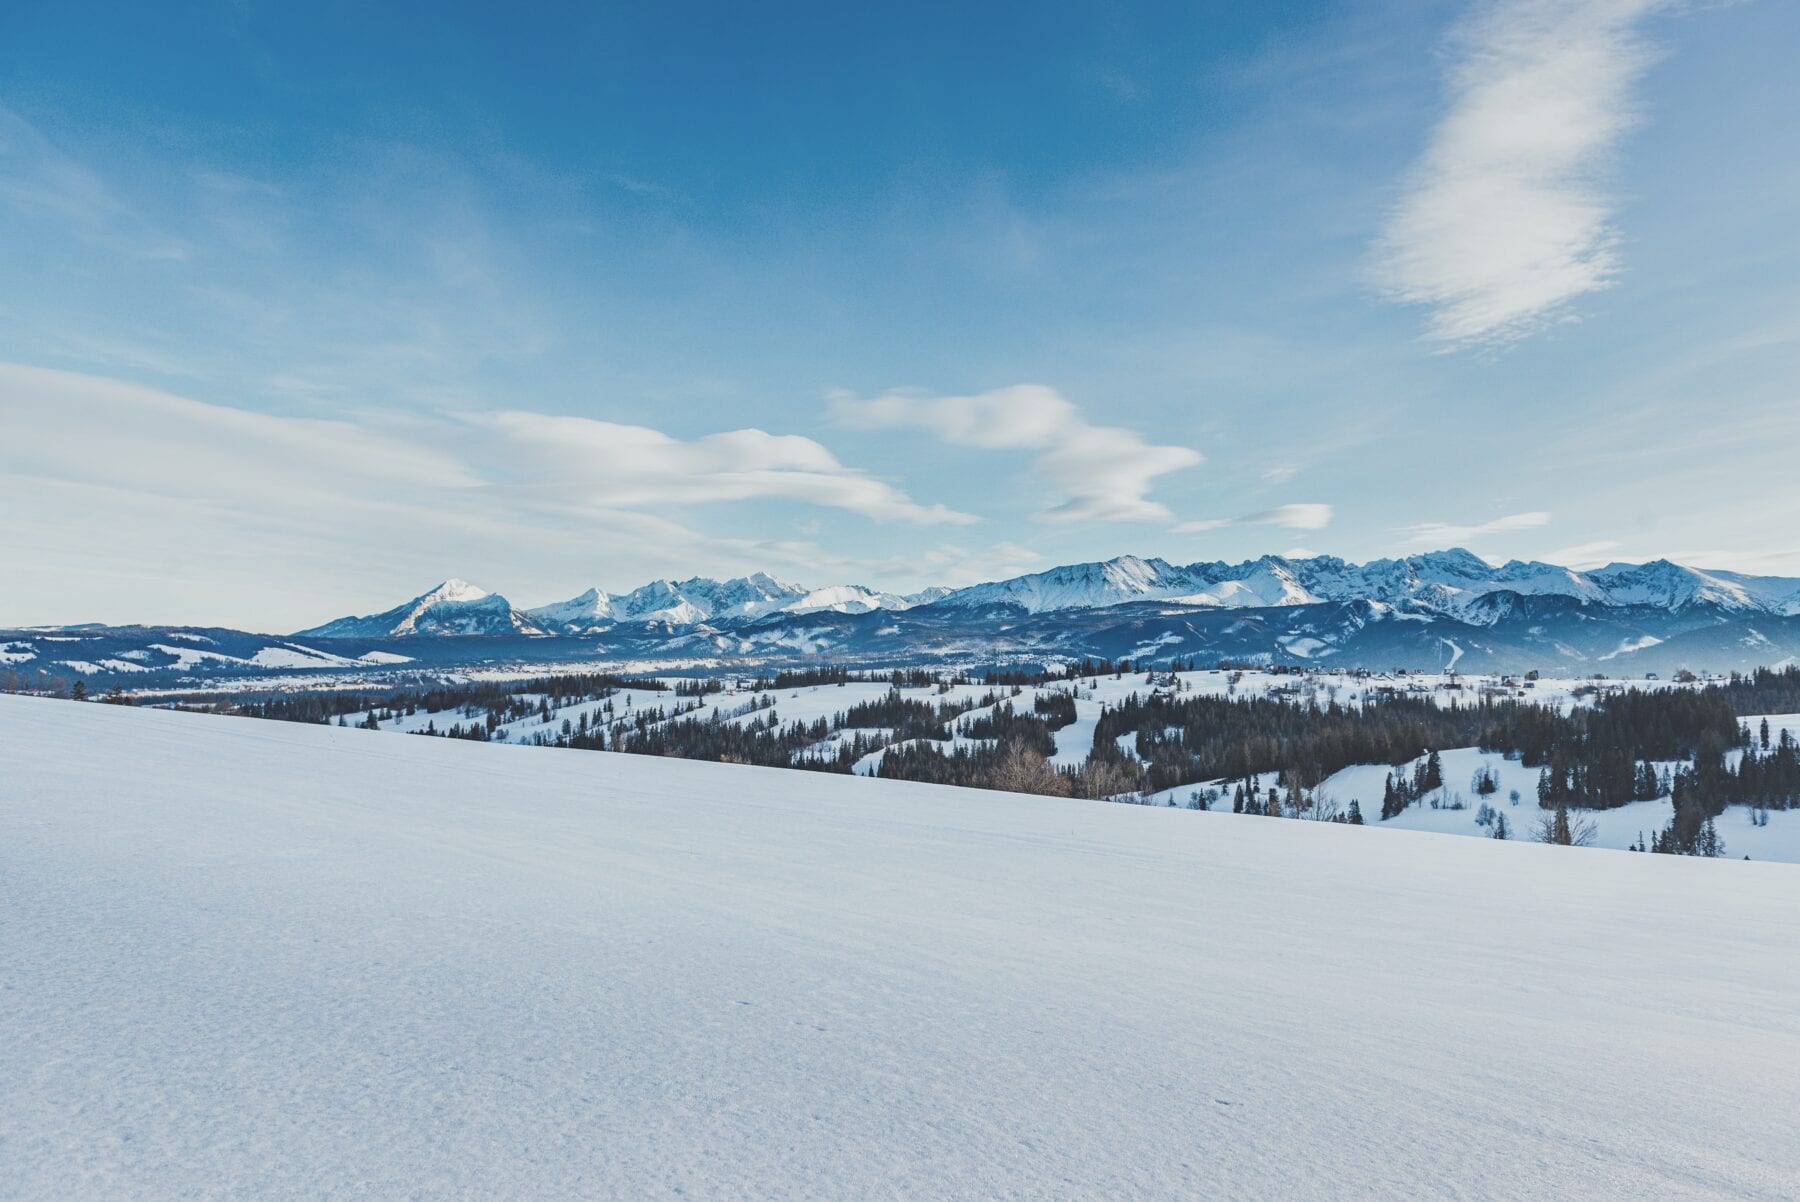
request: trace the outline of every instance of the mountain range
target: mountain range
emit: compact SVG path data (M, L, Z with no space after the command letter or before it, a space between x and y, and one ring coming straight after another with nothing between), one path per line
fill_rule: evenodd
M781 613L802 614L821 612L854 613L906 609L940 600L951 590L935 589L904 596L848 584L812 590L760 573L723 581L698 577L683 581L657 580L624 594L609 594L595 587L567 600L527 610L516 609L503 597L454 578L391 609L373 615L341 618L297 633L298 637L343 638L467 635L588 635L603 632L623 623L658 624L668 627L691 627L706 623L730 625Z
M1800 580L1697 569L1662 560L1583 571L1535 561L1493 565L1461 549L1353 564L1329 555L1179 564L1130 556L1062 567L988 583L902 595L849 584L814 589L760 573L730 580L659 580L622 594L593 587L565 601L529 608L456 579L376 614L342 618L286 636L192 627L76 627L0 630L0 675L177 688L222 677L264 678L281 673L369 674L587 664L631 665L633 670L769 668L811 662L873 667L1031 665L1091 658L1423 669L1617 676L1678 671L1727 671L1800 662Z
M849 584L813 589L761 573L722 581L706 578L655 581L622 595L591 588L572 599L530 609L517 609L503 597L454 579L378 615L342 618L297 633L301 637L352 638L464 635L594 635L628 624L656 624L669 628L734 627L782 614L898 612L930 605L949 610L1011 607L1030 615L1152 602L1209 609L1255 609L1367 601L1404 613L1451 618L1477 625L1491 624L1502 611L1495 596L1565 597L1586 605L1649 607L1674 611L1705 604L1733 613L1800 614L1800 578L1760 577L1691 568L1660 560L1639 564L1615 563L1589 572L1540 562L1513 561L1496 566L1465 550L1455 549L1357 565L1332 556L1297 558L1270 556L1235 564L1207 561L1184 565L1130 556L1063 567L958 589L938 588L902 595Z

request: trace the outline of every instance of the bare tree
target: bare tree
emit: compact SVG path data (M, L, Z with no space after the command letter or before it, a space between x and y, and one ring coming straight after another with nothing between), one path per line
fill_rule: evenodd
M1565 846L1591 846L1597 838L1597 827L1593 821L1578 817L1572 818L1565 804L1559 804L1555 811L1541 814L1533 833L1534 841Z
M992 771L989 780L989 787L1005 791L1062 796L1067 796L1070 790L1069 779L1052 769L1045 758L1020 742L1009 745L999 762Z
M1335 822L1340 820L1343 810L1339 802L1328 795L1315 792L1310 798L1305 808L1299 816L1321 822Z
M1111 761L1089 758L1070 779L1072 791L1075 796L1093 799L1104 799L1134 791L1138 786L1138 780Z

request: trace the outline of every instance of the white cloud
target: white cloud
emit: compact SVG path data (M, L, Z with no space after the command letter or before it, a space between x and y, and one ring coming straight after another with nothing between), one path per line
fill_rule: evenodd
M1376 280L1392 299L1431 306L1430 338L1453 346L1504 342L1526 335L1562 314L1570 300L1608 285L1619 269L1611 202L1600 183L1608 152L1632 123L1631 88L1652 59L1637 27L1670 0L1503 0L1485 5L1461 30L1449 79L1450 103L1377 245Z
M277 416L206 403L150 388L74 373L0 362L0 464L7 472L74 481L89 481L177 498L252 497L277 493L294 505L351 492L370 498L408 491L451 490L476 486L482 481L453 454L353 423Z
M1262 474L1262 479L1268 484L1281 484L1290 481L1298 472L1298 468L1291 465L1280 465L1266 469Z
M1188 447L1151 445L1133 430L1089 425L1076 406L1052 388L1027 383L972 396L935 397L896 391L866 401L841 392L830 397L828 416L842 426L867 429L911 428L926 431L948 444L988 449L1037 451L1034 469L1063 499L1038 515L1048 520L1168 520L1168 507L1147 497L1157 477L1200 464L1204 457Z
M1230 519L1208 519L1183 522L1172 528L1173 533L1197 533L1231 527L1248 526L1275 526L1292 530L1320 530L1328 526L1333 516L1332 505L1320 503L1295 503L1282 505L1275 508Z
M1479 524L1463 525L1440 523L1423 523L1403 528L1409 543L1421 546L1445 547L1493 535L1543 527L1549 523L1551 515L1545 512L1535 511L1508 515Z
M976 519L938 505L922 506L891 485L842 465L826 447L809 438L745 428L683 441L653 429L577 417L510 411L468 419L503 434L501 454L511 459L530 492L565 497L585 505L638 509L663 505L782 499L853 511L874 519L926 524L968 524Z
M219 622L291 628L328 618L352 596L381 602L454 574L553 597L572 569L589 581L627 588L652 575L781 569L812 578L834 560L810 540L717 537L692 528L671 516L681 505L789 500L919 526L973 520L939 506L918 504L894 486L845 466L814 440L738 430L684 441L651 429L521 413L480 420L369 411L352 420L326 421L253 412L87 375L0 363L0 560L32 569L0 576L0 621L134 620Z
M66 372L0 363L1 464L13 472L64 479L92 479L171 496L239 496L274 490L298 500L353 491L372 498L471 488L527 503L627 509L779 498L847 510L878 520L930 524L966 524L976 519L938 505L920 505L894 486L841 464L826 447L811 439L744 428L683 441L647 427L519 411L449 420L392 418L395 427L383 432L373 420L359 423L278 416L201 402L158 390ZM463 423L480 428L481 438L469 439Z

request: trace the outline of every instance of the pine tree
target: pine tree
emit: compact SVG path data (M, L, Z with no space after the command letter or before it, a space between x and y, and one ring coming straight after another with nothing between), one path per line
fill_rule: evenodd
M87 699L87 691L84 681L77 680L74 685L71 696L73 700L84 703Z
M1349 804L1346 819L1346 823L1363 826L1364 822L1358 801L1353 798Z
M1509 838L1509 828L1504 813L1497 812L1492 834L1493 839L1504 840Z
M1392 772L1386 777L1382 807L1380 814L1381 819L1385 821L1394 817L1401 813L1405 807L1395 783Z

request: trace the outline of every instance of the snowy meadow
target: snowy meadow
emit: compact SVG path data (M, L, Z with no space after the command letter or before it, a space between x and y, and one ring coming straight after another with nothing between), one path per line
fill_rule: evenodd
M1791 866L1614 853L926 786L909 783L0 696L0 952L9 1038L0 1043L0 1192L8 1196L994 1196L1424 1196L1785 1198L1800 1171L1786 1119L1800 1103L1800 965L1784 915L1800 907L1800 875Z

